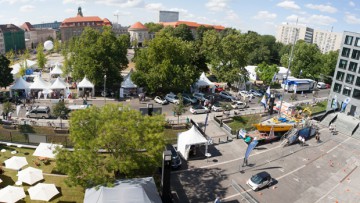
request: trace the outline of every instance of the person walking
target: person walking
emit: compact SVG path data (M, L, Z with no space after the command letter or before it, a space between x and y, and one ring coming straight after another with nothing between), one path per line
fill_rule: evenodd
M217 196L214 202L215 203L221 203L221 200L219 196Z
M317 132L315 137L318 144L319 142L320 144L320 134L321 133Z

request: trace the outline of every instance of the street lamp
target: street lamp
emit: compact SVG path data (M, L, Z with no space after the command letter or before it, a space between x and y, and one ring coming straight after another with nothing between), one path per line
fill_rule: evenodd
M62 117L64 116L65 112L63 111L61 111L60 116L60 127L62 130Z
M107 76L105 74L104 77L104 101L106 105L106 80Z

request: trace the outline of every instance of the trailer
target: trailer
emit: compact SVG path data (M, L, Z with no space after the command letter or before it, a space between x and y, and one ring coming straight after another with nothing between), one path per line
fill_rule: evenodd
M300 79L293 77L289 77L288 79L283 81L282 86L286 91L292 92L296 91L297 92L303 92L301 91L307 92L305 91L309 92L313 91L316 87L316 85L317 85L315 81L310 79Z

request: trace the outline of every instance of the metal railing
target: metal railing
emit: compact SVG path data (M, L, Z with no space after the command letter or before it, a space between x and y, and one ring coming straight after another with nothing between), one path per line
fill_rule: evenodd
M248 203L258 203L258 201L251 196L241 185L237 184L238 183L234 180L231 180L231 184L232 186L238 193L241 197L241 202L244 201L246 201Z

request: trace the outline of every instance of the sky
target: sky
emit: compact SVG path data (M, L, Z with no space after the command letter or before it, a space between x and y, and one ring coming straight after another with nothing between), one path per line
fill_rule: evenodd
M20 25L27 21L33 24L45 22L63 21L66 18L76 16L78 7L81 6L84 16L98 16L101 18L107 18L112 22L116 23L118 18L118 23L125 26L131 25L138 21L143 23L150 22L158 22L159 18L159 10L179 11L180 15L180 20L191 21L208 24L221 25L237 29L242 32L253 31L264 34L276 35L276 27L284 23L295 24L298 18L298 23L316 29L343 33L341 32L345 31L360 32L360 1L352 0L243 0L0 0L0 24L11 24Z

